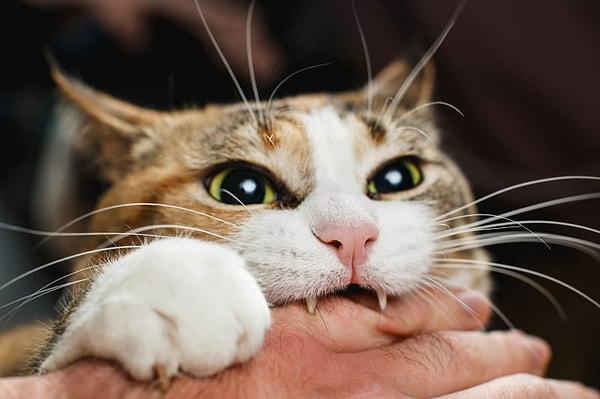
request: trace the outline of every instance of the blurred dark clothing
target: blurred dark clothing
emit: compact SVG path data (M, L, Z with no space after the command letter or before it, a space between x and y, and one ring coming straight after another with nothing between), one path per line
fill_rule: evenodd
M595 0L517 1L470 0L434 58L438 73L436 100L450 102L465 114L464 118L444 107L435 108L444 131L444 146L454 156L471 181L477 197L520 182L552 176L577 174L600 176L600 27L600 2ZM39 11L17 2L2 2L0 36L4 56L0 77L0 125L6 141L0 148L0 191L4 206L10 208L13 222L30 226L28 200L37 158L44 142L44 128L53 100L53 91L42 49L48 47L63 67L91 85L139 105L161 108L239 100L233 85L211 49L207 49L193 35L158 17L152 21L152 42L145 50L133 54L122 49L100 28L71 9ZM333 64L305 72L289 80L279 91L280 95L361 87L367 78L363 52L351 4L343 0L290 2L267 0L257 2L263 7L272 33L285 51L286 73L259 89L266 99L278 80L303 67L328 62ZM565 307L570 319L564 324L548 302L532 288L499 275L494 301L515 326L547 338L554 347L555 358L550 376L583 380L600 388L600 310L556 285L544 283ZM357 14L366 36L374 72L398 56L422 54L442 31L459 2L427 0L355 0ZM496 260L533 269L559 278L600 300L600 265L596 259L555 247L550 251L541 245L510 246L493 250ZM581 183L559 182L516 191L481 204L482 212L497 213L563 196L599 191L600 183L588 181ZM598 199L545 209L530 216L578 223L600 230ZM598 243L598 234L580 235ZM248 82L244 82L245 92L250 93Z

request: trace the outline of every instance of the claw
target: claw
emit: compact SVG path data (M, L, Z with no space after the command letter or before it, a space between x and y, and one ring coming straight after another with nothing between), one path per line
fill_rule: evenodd
M374 290L376 291L377 297L379 302L380 310L383 311L386 309L387 305L387 297L386 293L383 290L379 289Z
M316 296L313 296L306 298L306 305L308 313L312 315L316 313L317 300Z
M171 378L167 373L163 365L158 364L153 367L156 378L156 382L161 390L163 392L167 392L169 389L171 385Z

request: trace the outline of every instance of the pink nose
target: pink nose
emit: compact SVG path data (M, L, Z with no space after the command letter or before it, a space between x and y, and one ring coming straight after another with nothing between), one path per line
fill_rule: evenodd
M355 226L327 225L314 230L314 234L323 242L334 247L341 262L347 267L351 268L364 264L368 256L366 247L368 243L377 239L379 231L375 224L371 223L365 223Z

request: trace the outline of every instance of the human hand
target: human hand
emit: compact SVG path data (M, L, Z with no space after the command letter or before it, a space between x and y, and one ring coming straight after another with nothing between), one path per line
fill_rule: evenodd
M383 314L341 297L332 297L319 300L319 311L312 316L299 304L273 309L273 324L267 335L264 347L254 358L242 365L228 369L213 379L196 379L186 376L177 377L165 393L155 386L130 380L124 373L110 363L86 360L78 362L62 370L41 376L0 380L0 397L7 399L22 398L145 398L223 398L270 397L303 398L315 396L333 398L368 397L433 397L447 394L444 399L468 399L478 397L498 397L513 392L513 397L523 397L523 391L530 398L566 398L599 399L598 395L572 383L545 380L540 378L549 360L549 348L541 341L518 332L502 332L486 333L476 331L488 317L489 309L482 297L465 294L460 298L475 311L469 310L454 298L442 293L429 293L428 300L392 300ZM444 332L428 333L437 330L449 330Z

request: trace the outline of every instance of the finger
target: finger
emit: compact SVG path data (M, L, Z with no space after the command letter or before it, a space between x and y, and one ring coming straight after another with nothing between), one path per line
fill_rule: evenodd
M310 315L302 303L295 303L282 308L273 308L274 322L295 323L303 328L304 332L312 336L332 350L342 352L354 352L367 350L397 342L399 337L409 336L425 331L461 329L468 330L481 328L490 316L489 302L483 296L472 291L459 291L455 293L439 291L431 291L422 294L390 299L385 311L375 310L379 306L369 306L364 298L351 300L345 297L331 296L319 298L316 314Z
M364 351L388 345L397 341L398 337L383 333L378 330L378 326L387 316L356 303L346 298L338 296L320 297L315 314L309 314L304 304L294 303L281 308L272 308L272 326L269 334L277 335L279 331L295 335L300 339L304 337L309 337L332 352L346 352L350 353Z
M542 375L550 358L549 347L542 341L517 332L500 332L486 333L474 331L453 331L434 334L423 334L386 346L362 352L348 353L331 353L315 340L301 333L295 336L292 330L277 330L267 339L266 347L281 349L270 352L271 357L274 353L294 361L277 362L279 367L287 370L281 374L303 376L304 386L309 380L312 387L328 387L332 392L343 392L349 394L336 397L348 397L352 394L362 393L376 397L434 397L471 388L504 376L520 373ZM266 353L261 351L256 358L265 360Z
M561 381L549 379L544 379L537 376L521 374L499 378L489 382L463 391L439 397L436 399L478 399L483 397L513 399L527 398L532 399L600 399L600 393L579 383L567 381Z
M383 333L408 336L419 332L449 330L468 330L481 329L488 321L491 313L489 301L481 294L471 290L446 291L440 290L422 290L414 294L390 300L389 305L385 312L387 318L382 319L378 328Z
M402 375L409 384L404 392L417 397L432 397L473 387L503 376L520 373L543 375L550 359L550 347L539 338L529 336L517 331L487 333L474 331L462 332L450 331L439 333L416 336L393 346L396 350L392 353L398 358L398 363L402 366L397 375ZM406 359L411 360L411 365L406 368ZM405 359L403 364L401 359Z
M66 398L89 399L109 398L148 399L163 399L162 392L146 384L132 381L117 365L105 361L87 360L81 360L63 369L46 374L7 378L0 379L0 399L62 399Z

